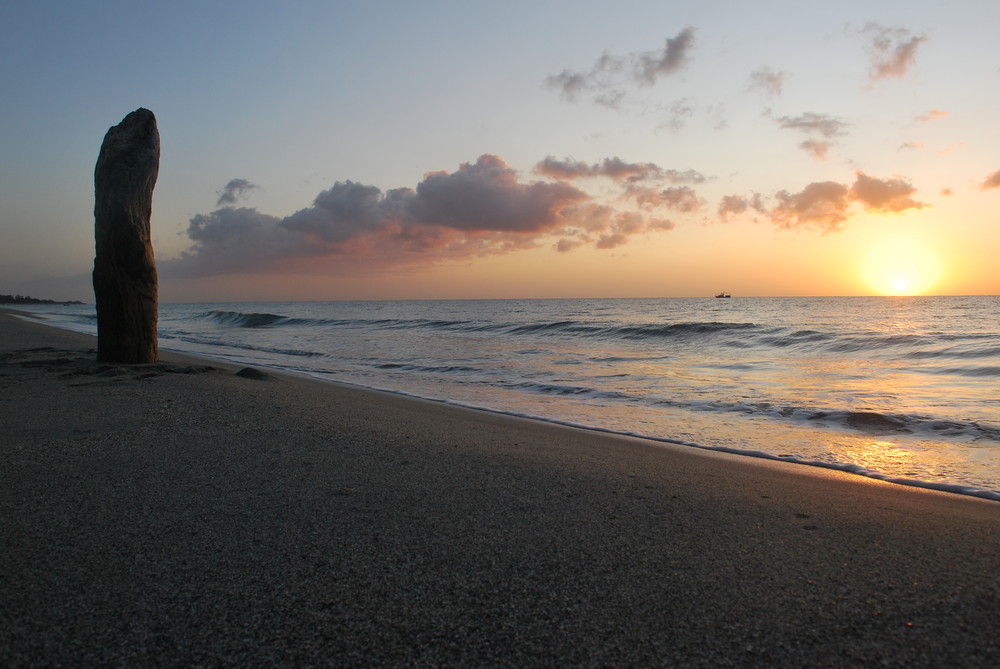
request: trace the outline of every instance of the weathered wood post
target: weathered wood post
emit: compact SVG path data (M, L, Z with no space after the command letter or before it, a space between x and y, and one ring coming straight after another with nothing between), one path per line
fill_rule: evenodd
M150 230L152 194L158 174L160 143L155 116L151 111L141 108L128 114L121 123L109 129L103 141L95 170L95 229L96 251L93 279L98 321L98 361L122 363L150 363L158 360L157 311L158 287Z

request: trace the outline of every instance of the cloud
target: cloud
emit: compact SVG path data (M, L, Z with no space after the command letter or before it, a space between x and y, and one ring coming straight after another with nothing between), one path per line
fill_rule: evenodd
M953 143L948 146L938 150L939 155L946 155L955 151L962 149L967 146L967 142L963 141Z
M584 244L584 241L579 239L573 239L563 238L558 240L556 244L553 245L554 250L560 253L567 253Z
M649 209L661 208L686 213L691 213L700 209L705 204L689 186L674 186L661 190L646 188L631 188L627 190L626 195L633 198L642 209Z
M790 129L811 134L817 134L826 138L832 138L846 134L847 123L831 116L812 112L808 112L798 116L786 116L775 119L781 129Z
M693 109L687 103L687 99L681 99L674 102L668 107L664 108L666 115L664 120L659 126L659 128L668 128L676 132L682 129L687 120L693 115Z
M706 116L714 129L720 131L724 130L728 127L727 108L725 103L718 103L708 107L706 111Z
M841 184L829 181L811 183L798 193L790 193L786 191L779 191L775 196L777 203L769 212L770 220L779 227L787 229L806 227L817 227L829 232L840 229L842 223L847 219L848 195L848 188Z
M186 232L193 246L178 259L161 262L165 275L194 276L291 270L307 265L324 272L361 271L501 254L539 246L544 240L558 238L553 247L562 253L589 242L600 248L616 248L636 234L673 227L658 219L648 219L639 211L620 211L592 201L592 197L563 180L525 182L498 155L484 154L472 163L462 163L454 172L431 171L413 188L382 189L348 180L337 182L316 196L312 205L285 217L270 216L249 208L226 207L192 217ZM660 178L669 173L655 166L630 163L615 158L590 166L598 175L623 180L651 170ZM569 175L576 164L568 161L562 167ZM549 164L551 174L559 171Z
M719 217L728 222L732 217L740 215L750 210L763 214L766 210L763 204L762 196L758 193L754 193L752 196L748 197L737 195L728 195L721 198L717 210Z
M948 112L940 110L931 110L926 113L917 116L916 119L921 122L929 122L939 120L949 116Z
M809 139L800 143L800 147L815 158L819 160L825 160L829 151L829 150L833 143L825 140Z
M195 275L208 275L228 272L237 269L253 268L275 264L286 258L313 255L318 251L308 240L282 227L280 218L261 213L253 209L225 207L206 214L196 215L190 220L186 235L194 242L194 251L180 261L157 261L162 273L167 275L179 273Z
M891 28L874 23L868 23L860 32L871 40L867 46L871 57L871 65L869 76L872 83L889 78L900 78L906 75L916 61L916 52L920 44L929 39L924 35L914 36L905 28Z
M218 197L216 205L219 206L232 205L246 197L250 191L258 189L260 187L244 179L231 179L221 190L217 191Z
M908 181L899 177L884 179L875 178L858 171L855 180L848 195L851 200L861 203L867 212L898 213L911 209L920 209L929 205L914 200L911 196L917 191Z
M768 67L762 67L750 74L747 90L760 90L771 97L780 97L782 92L786 76L786 73L782 71L775 71Z
M676 226L674 222L666 219L650 219L647 224L650 229L666 231L673 230Z
M639 181L650 178L658 178L662 171L660 167L652 163L628 163L617 157L606 158L600 162L589 165L585 163L571 159L561 160L549 156L536 164L534 168L535 172L552 178L568 180L596 177L607 177L617 181Z
M549 75L546 79L546 85L550 88L558 90L563 98L569 101L576 101L578 94L592 87L592 79L596 76L593 71L589 74L577 72L573 72L565 68L563 71L555 75Z
M981 185L982 190L986 190L996 188L1000 188L1000 170L999 170L989 175Z
M911 141L903 144L898 147L897 151L906 149L919 150L924 150L925 146L922 142L918 141Z
M463 163L455 173L430 172L417 187L415 201L409 210L419 222L426 225L442 225L462 230L533 232L545 230L558 222L556 214L561 207L575 200L586 199L587 195L568 184L537 182L525 185L518 182L516 171L508 167L500 157L486 154L474 164Z
M569 101L576 101L583 92L597 91L594 100L598 104L618 109L626 94L623 89L630 81L640 85L652 86L660 79L678 72L684 67L695 44L695 29L687 26L672 38L667 38L664 49L632 52L624 56L618 56L607 53L602 54L588 71L574 71L566 68L557 74L546 77L545 86L559 92L560 96Z
M662 180L674 183L703 183L707 178L693 169L686 170L664 169L653 163L629 163L617 157L606 158L599 162L591 164L571 159L559 160L550 155L535 165L534 171L539 174L561 180L604 177L620 182L632 182Z
M770 206L765 205L762 197L758 193L749 198L737 195L726 196L721 199L717 210L720 218L726 221L752 210L764 216L766 220L783 229L817 228L824 232L838 231L853 214L850 209L852 204L858 204L863 211L878 213L902 213L911 209L919 209L929 206L913 199L915 188L907 181L900 177L881 179L869 176L859 171L855 173L855 182L850 186L832 181L813 182L798 192L793 193L783 190L776 193Z
M625 91L619 90L609 90L594 97L594 102L599 105L616 110L620 110L626 95Z
M797 131L810 136L798 145L813 157L821 160L826 158L829 150L835 143L834 138L845 135L848 124L832 116L810 112L795 116L784 116L775 119L781 129L787 129Z
M686 62L690 51L693 47L695 42L694 37L695 29L689 26L685 28L673 38L667 38L664 50L638 54L635 59L635 68L634 73L637 79L648 85L653 85L659 77L671 74L680 69Z

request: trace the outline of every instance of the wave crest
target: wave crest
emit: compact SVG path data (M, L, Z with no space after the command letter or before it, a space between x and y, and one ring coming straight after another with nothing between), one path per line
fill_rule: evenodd
M204 317L215 322L232 327L251 328L265 327L273 325L280 324L289 320L288 318L284 316L266 313L248 313L228 311L220 311L214 310L206 313Z

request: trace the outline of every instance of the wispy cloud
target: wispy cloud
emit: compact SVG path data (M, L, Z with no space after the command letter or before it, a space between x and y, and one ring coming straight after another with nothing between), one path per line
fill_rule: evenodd
M871 59L869 74L871 84L889 78L903 78L915 64L918 46L929 39L926 35L913 35L909 30L900 27L892 28L869 22L860 32L869 40L868 48Z
M749 76L748 90L759 90L771 97L780 97L787 75L784 71L775 71L768 67L763 67L752 72Z
M902 144L897 150L902 150L906 149L915 150L924 150L925 146L923 142L917 141L910 141Z
M797 131L805 134L809 137L798 145L813 157L821 160L825 159L830 149L835 143L834 139L847 133L848 123L828 115L809 112L796 116L788 116L778 117L774 119L781 129L787 129ZM769 111L765 114L770 115Z
M916 117L916 120L922 122L929 122L939 120L949 116L949 112L941 110L929 110L929 111Z
M837 137L846 133L847 124L832 116L810 112L797 116L785 116L775 119L781 128L795 130L807 133L814 133L827 138Z
M955 142L937 151L941 155L946 155L962 149L967 146L967 142L963 141L958 141L960 142Z
M720 218L726 222L751 210L769 222L783 229L815 228L827 233L840 230L845 222L852 216L851 204L859 204L862 211L874 213L903 213L912 209L919 209L929 206L912 198L916 191L908 181L900 177L881 179L857 171L852 185L832 181L812 182L797 192L780 191L775 194L770 205L765 204L764 198L758 192L750 196L730 195L722 198L717 209Z
M250 192L260 187L245 179L231 179L223 188L217 192L218 197L217 202L217 206L233 205L240 200L245 199Z
M693 114L693 109L688 103L686 99L680 99L675 101L670 105L663 108L664 115L663 119L658 128L666 128L676 132L682 129L686 122Z
M590 164L569 158L562 160L549 156L535 164L534 171L539 174L561 180L571 180L584 178L605 177L621 182L630 182L660 180L676 183L688 183L693 184L705 182L707 177L694 170L665 169L653 163L633 163L625 161L618 157L605 158L601 161Z
M545 81L548 87L559 92L564 99L575 101L583 92L595 92L594 102L617 109L625 95L624 89L631 85L653 86L660 79L678 72L688 61L695 44L695 29L687 26L672 38L667 38L664 48L650 51L638 51L619 56L604 52L587 71L574 71L566 68L560 73L548 76Z

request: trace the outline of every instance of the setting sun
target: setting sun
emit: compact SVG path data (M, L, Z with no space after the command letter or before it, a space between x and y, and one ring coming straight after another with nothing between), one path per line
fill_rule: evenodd
M921 295L930 291L940 278L940 264L937 258L923 245L913 240L892 238L877 244L870 249L865 259L862 271L863 277L872 290L879 294L890 296Z

